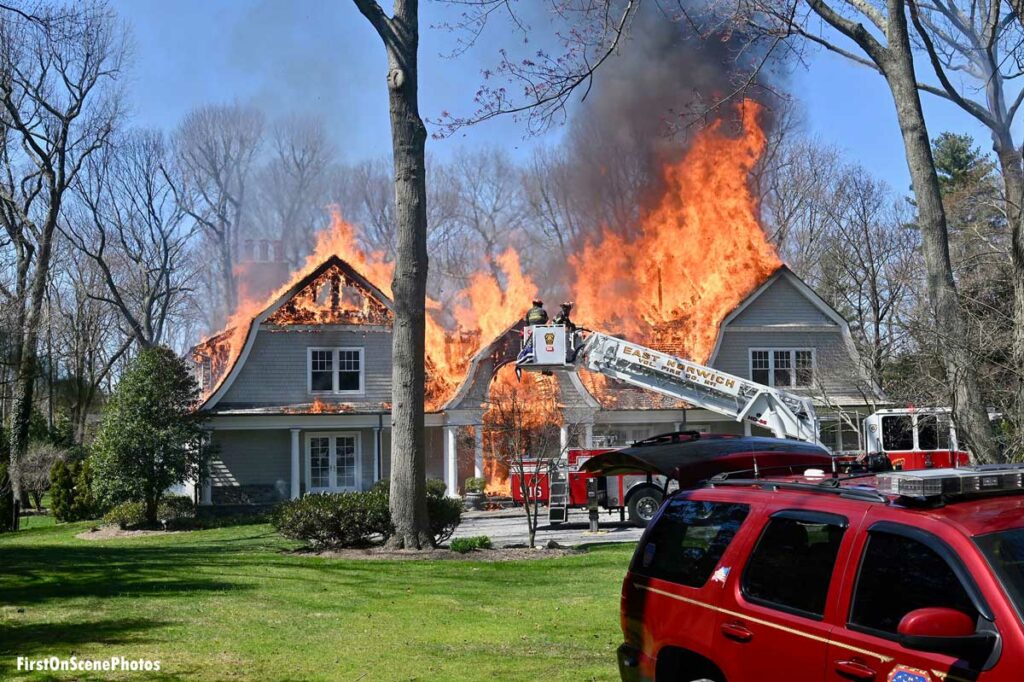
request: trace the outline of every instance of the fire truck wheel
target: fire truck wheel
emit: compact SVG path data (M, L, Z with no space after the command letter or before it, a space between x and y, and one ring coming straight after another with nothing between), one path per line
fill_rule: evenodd
M632 491L627 505L630 522L639 527L645 527L652 519L660 506L662 499L662 492L653 486L644 486Z

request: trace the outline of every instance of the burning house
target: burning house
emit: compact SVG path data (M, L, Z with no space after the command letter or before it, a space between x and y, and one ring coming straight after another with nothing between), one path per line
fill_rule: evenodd
M757 201L748 182L766 144L754 104L738 109L739 132L714 124L698 133L681 159L663 168L663 194L650 204L634 234L626 236L605 230L586 243L555 278L576 297L578 323L741 376L814 397L826 431L821 439L837 450L856 450L859 417L872 413L884 396L865 376L846 321L781 262L759 225ZM393 268L382 256L358 249L353 228L336 216L305 265L283 286L264 301L240 306L224 329L193 349L216 453L199 497L212 504L265 503L313 492L364 489L388 475L391 461L390 406L392 309L388 288ZM545 414L562 445L622 444L662 432L685 429L742 433L744 426L716 414L588 373L515 379L511 363L519 348L519 317L541 289L522 271L516 251L509 250L471 280L451 310L457 330L427 315L427 476L444 479L454 495L468 476L485 476L490 491L501 491L506 485L495 438L488 438L488 414L496 391L521 391L553 408Z
M209 479L203 482L201 500L215 504L263 504L312 492L365 489L390 472L391 303L387 295L342 259L332 256L294 283L251 319L236 356L213 378L208 371L225 337L214 337L193 350L209 394L201 408L209 414L215 453ZM724 318L708 364L723 371L814 396L835 449L857 449L856 421L883 398L863 373L846 321L783 265ZM744 434L745 424L592 374L546 376L560 413L560 445L592 446L621 444L667 431L683 429ZM475 353L457 390L442 403L427 406L428 477L443 478L454 493L468 476L487 476L492 490L501 491L507 473L491 464L498 456L486 447L486 414L494 385L515 382L511 370L519 345L521 323L513 324ZM677 353L668 330L665 349Z

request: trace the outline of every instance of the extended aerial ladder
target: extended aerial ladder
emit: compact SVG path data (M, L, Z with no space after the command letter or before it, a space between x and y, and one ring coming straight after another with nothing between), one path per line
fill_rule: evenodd
M576 371L581 367L685 402L771 431L775 437L796 439L819 444L817 417L811 399L783 391L599 332L579 330L563 325L531 325L524 329L523 346L516 363L517 369L537 371Z

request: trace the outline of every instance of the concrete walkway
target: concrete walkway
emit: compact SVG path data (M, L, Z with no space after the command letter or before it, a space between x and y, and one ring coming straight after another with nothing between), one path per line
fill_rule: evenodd
M635 542L640 538L643 529L637 528L628 523L621 523L617 513L612 515L602 513L600 519L600 530L596 533L589 532L587 510L569 510L569 522L550 527L547 522L547 509L542 507L539 511L540 521L536 536L536 546L545 546L550 540L565 546L575 546L583 544L615 542ZM463 514L463 520L452 538L487 535L497 547L529 543L525 513L520 507L495 511L467 512Z

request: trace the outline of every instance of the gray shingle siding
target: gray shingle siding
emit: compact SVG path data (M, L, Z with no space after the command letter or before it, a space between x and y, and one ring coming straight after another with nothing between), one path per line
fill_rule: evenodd
M746 378L751 379L749 352L751 348L813 348L815 352L816 385L813 393L819 393L822 386L828 395L858 397L862 394L856 389L864 384L855 361L851 356L841 333L837 331L820 331L752 332L726 331L713 365L720 370Z
M764 291L730 322L730 326L763 326L805 324L810 325L828 325L838 327L834 321L813 304L785 277L779 277L768 289Z
M216 488L241 488L259 486L272 486L283 491L283 499L290 495L291 473L291 429L260 429L256 430L222 430L213 432L213 442L218 450L211 463L211 483ZM368 489L374 482L374 430L370 428L356 429L312 429L299 431L301 491L305 493L309 487L306 473L307 437L310 433L357 433L359 437L359 455L362 489ZM385 431L384 445L385 461L387 466L390 443L389 431Z
M381 402L389 402L391 398L391 333L378 331L353 331L327 328L315 331L260 328L249 354L239 373L220 401L217 407L290 405L309 403L318 397L324 401L338 401L350 403L368 403L368 411L375 411ZM364 391L362 395L311 394L308 390L307 350L311 347L350 347L363 348L364 376Z

